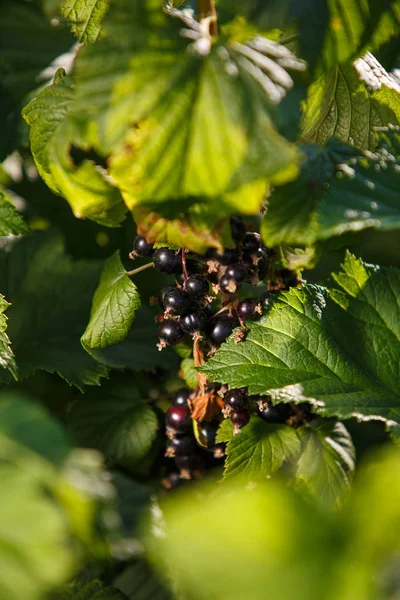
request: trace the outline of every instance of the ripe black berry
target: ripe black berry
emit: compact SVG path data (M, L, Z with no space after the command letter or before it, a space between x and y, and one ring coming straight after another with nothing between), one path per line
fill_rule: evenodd
M189 455L195 450L196 446L195 439L189 436L175 436L169 440L167 445L166 452L166 456L176 456Z
M194 298L201 298L207 295L209 291L209 284L206 278L202 275L198 274L194 274L189 277L186 282L185 289L190 296Z
M232 279L237 282L241 282L245 280L247 275L247 272L246 267L237 263L233 263L227 267L225 274L226 275Z
M191 313L187 314L180 318L180 325L182 329L185 333L192 334L204 330L206 326L207 322L207 318L205 314L201 311L196 311Z
M218 284L221 291L222 292L228 294L232 294L236 292L238 287L238 285L236 281L232 278L225 274L219 279L219 284Z
M296 273L293 272L287 269L283 269L280 273L281 278L285 288L288 289L291 287L295 287L298 283L298 279Z
M239 412L245 409L247 404L247 397L240 389L234 389L227 392L224 398L225 409L227 409L228 414L231 412Z
M234 426L234 432L235 434L239 433L241 428L243 427L249 422L250 418L249 412L246 410L242 410L237 412L233 412L230 417L231 421Z
M274 406L268 406L264 409L258 411L258 414L264 421L272 423L282 423L284 420L278 408Z
M235 249L225 249L223 253L221 254L216 252L213 258L221 263L222 265L226 265L234 263L238 261L239 259L239 254L237 250Z
M180 388L175 394L175 395L172 401L174 405L182 405L187 406L187 402L189 397L192 392L193 391L188 388Z
M255 253L259 250L261 243L260 236L258 233L254 232L248 232L245 236L243 242L243 249L251 254Z
M261 297L260 300L260 304L262 308L266 308L269 306L270 298L271 294L270 291L266 291Z
M164 342L164 345L175 345L183 339L184 334L178 322L172 319L165 319L160 325L158 329L158 334L162 342Z
M134 245L134 249L137 255L141 257L148 257L152 256L153 252L153 244L148 243L144 237L140 235L139 235L135 238Z
M177 255L175 251L165 247L161 247L154 250L154 265L156 269L162 273L167 274L179 273L182 269L181 261L181 257Z
M216 435L219 425L218 421L213 421L209 422L203 421L199 426L199 433L201 436L202 440L205 444L208 449L212 449L216 444Z
M194 471L201 469L202 463L201 459L198 455L194 454L190 454L188 455L180 455L175 458L175 462L176 466L180 469L180 477L183 479L190 479Z
M176 288L169 288L163 293L162 291L161 295L163 300L163 306L165 310L172 314L176 315L180 315L184 313L189 310L191 306L191 302L190 298L186 292L180 289Z
M166 422L166 425L171 428L178 432L184 431L190 428L191 424L191 420L190 413L188 407L181 405L173 405L169 407L165 418Z
M189 277L195 274L200 274L202 273L202 269L200 265L194 260L190 259L186 259L186 270ZM182 285L184 285L184 275L185 274L181 273L177 275L177 281Z
M221 315L210 320L210 324L208 333L208 337L211 342L216 345L219 345L226 340L226 339L232 332L235 325L234 319L227 315Z
M236 308L237 313L240 318L244 320L249 320L253 319L256 315L257 301L251 298L245 298L239 302Z
M233 240L237 241L241 241L244 237L246 232L246 228L242 218L237 216L231 216L230 220L231 232Z
M259 250L256 256L259 259L257 263L258 275L259 279L262 280L267 276L268 272L269 262L267 254L263 249Z

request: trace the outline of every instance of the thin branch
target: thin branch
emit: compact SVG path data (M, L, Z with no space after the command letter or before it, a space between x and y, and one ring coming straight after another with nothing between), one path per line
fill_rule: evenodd
M132 276L144 270L154 266L154 263L152 262L141 266L133 270L125 272L128 276Z
M277 40L278 43L282 45L286 45L298 39L300 34L296 33L295 34L289 35L280 39Z

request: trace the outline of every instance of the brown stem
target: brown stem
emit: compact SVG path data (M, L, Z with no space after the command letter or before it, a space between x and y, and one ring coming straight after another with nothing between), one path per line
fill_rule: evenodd
M184 286L186 286L186 282L188 278L188 275L186 263L186 250L184 249L182 249L182 258L181 256L182 262L182 268L184 279Z
M134 275L150 267L154 267L154 263L152 262L141 266L133 270L129 271L126 272L127 275L130 276Z
M215 0L198 0L198 16L199 20L209 17L211 17L210 21L210 25L209 29L210 35L217 35L218 31L217 20L217 14L215 6Z

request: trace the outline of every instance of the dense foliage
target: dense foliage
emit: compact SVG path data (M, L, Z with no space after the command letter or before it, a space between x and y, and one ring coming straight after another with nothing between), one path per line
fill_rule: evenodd
M0 600L210 600L274 599L281 600L386 600L399 598L400 514L400 237L400 0L217 0L0 0L0 481Z

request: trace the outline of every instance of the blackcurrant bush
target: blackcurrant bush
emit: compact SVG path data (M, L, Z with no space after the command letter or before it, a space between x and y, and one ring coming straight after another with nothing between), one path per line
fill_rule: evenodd
M218 284L221 291L222 292L228 294L232 294L236 292L238 287L238 283L232 278L225 274L219 279L219 282Z
M232 332L234 328L235 324L233 317L226 315L220 315L220 316L213 318L209 321L208 337L211 342L216 345L219 345L226 340L226 339Z
M284 287L287 289L297 286L298 282L297 274L287 269L283 269L280 273Z
M276 290L269 290L265 292L264 293L260 298L260 304L262 308L266 308L268 307L270 303L271 297L273 294L277 294L279 292Z
M206 328L207 322L207 318L205 314L201 311L195 311L185 315L180 318L180 325L182 329L185 333L191 334L202 331Z
M180 273L182 269L181 261L181 257L173 250L165 247L161 247L154 250L154 265L156 269L162 273L167 274Z
M177 432L181 432L186 430L190 428L191 424L190 412L187 406L181 405L171 405L167 411L165 419L166 425Z
M226 275L235 281L239 283L239 282L243 282L246 278L247 274L247 271L244 265L241 265L237 263L234 263L230 265L229 264L225 272L225 276Z
M247 234L246 232L243 242L243 249L251 254L253 254L257 252L260 248L261 244L260 236L258 233L254 232L248 232Z
M206 296L209 291L209 284L207 280L203 275L199 274L194 274L189 277L186 282L185 289L190 296L194 298L202 298Z
M231 216L230 220L231 232L233 240L237 241L237 242L241 241L244 237L246 232L246 228L242 218L237 216Z
M158 329L158 334L162 342L164 342L164 345L175 345L183 339L184 333L181 328L178 322L172 319L165 319L160 325Z
M246 410L242 410L237 412L233 412L230 416L231 421L234 426L234 432L235 434L239 433L241 428L243 427L249 422L250 418L249 412Z
M261 249L257 253L256 257L259 259L257 263L258 276L260 280L262 280L267 276L268 272L269 262L268 257L265 251Z
M249 271L253 271L257 268L253 261L253 257L250 253L246 252L244 252L242 258L242 263L248 272Z
M228 409L228 413L231 412L239 412L245 409L247 405L247 395L242 392L241 390L237 389L232 389L225 394L224 400L225 408Z
M188 455L182 455L176 456L175 461L176 466L180 469L180 477L183 479L190 479L194 471L201 469L202 463L201 458L195 454L190 454Z
M257 316L256 310L257 308L257 301L251 298L245 298L239 302L236 308L237 313L239 317L243 320L251 320Z
M153 244L148 243L144 237L140 235L139 235L135 238L134 245L134 249L137 255L141 257L148 257L152 256L153 252Z
M186 262L186 270L189 277L195 274L201 274L202 272L202 268L197 261L191 259L187 259ZM181 272L181 273L177 275L177 281L183 286L185 281L183 272Z
M167 445L166 452L166 456L177 456L188 455L194 452L196 447L195 438L188 436L175 436L169 440Z
M177 315L181 315L186 312L191 308L191 300L187 293L181 289L175 288L168 288L165 293L161 292L161 295L163 299L163 304L164 310L172 314Z
M187 406L188 402L188 399L192 392L192 390L188 388L181 388L179 389L178 389L172 401L173 405L182 405Z
M219 261L222 265L227 265L233 263L238 262L239 258L239 254L237 250L235 249L225 249L223 253L222 254L218 253L217 252L214 256L215 260Z

